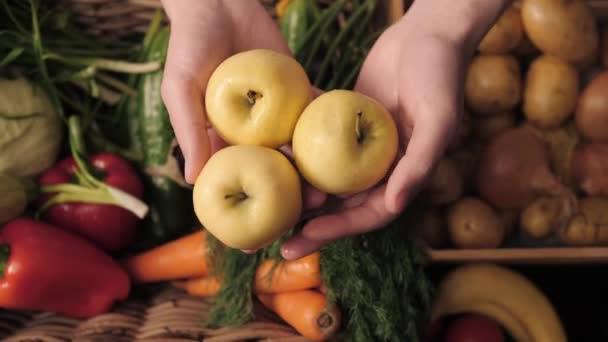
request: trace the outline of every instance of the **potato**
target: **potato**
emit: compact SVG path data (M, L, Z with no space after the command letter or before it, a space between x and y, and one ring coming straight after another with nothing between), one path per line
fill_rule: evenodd
M501 132L507 129L511 128L515 126L515 116L512 112L507 112L494 115L476 118L475 123L475 134L478 139L482 141L487 142Z
M465 98L468 108L480 115L497 113L511 111L520 102L522 94L522 78L520 65L516 58L511 55L479 55L474 57L468 68L465 83Z
M579 65L590 65L596 60L599 48L599 36L596 19L588 3L584 0L524 0L521 6L522 21L524 29L532 43L545 53L561 58L569 62Z
M594 196L584 197L584 198L580 200L580 211L586 218L589 222L595 225L608 225L608 197Z
M537 127L545 129L558 127L568 119L572 114L576 107L579 91L579 75L577 70L570 64L558 58L547 55L542 55L534 60L530 66L526 77L523 98L523 111L526 119Z
M560 239L564 244L572 246L590 246L596 244L596 240L597 230L596 226L589 224L583 215L576 215L570 222L566 228L561 231L559 235Z
M573 218L568 226L560 236L563 242L569 245L608 245L608 197L592 196L581 198L579 204L580 213Z
M571 185L572 179L571 170L572 172L572 160L574 152L580 140L579 132L577 130L573 122L570 122L556 129L535 129L534 131L545 143L548 149L551 163L551 168L559 178L560 181L566 185Z
M505 237L505 227L501 218L495 210L489 205L483 201L475 197L466 197L457 201L449 208L447 216L449 234L452 242L457 248L467 249L490 248L495 248L501 245Z
M520 226L522 230L527 236L537 240L548 238L554 232L563 229L570 221L575 214L577 209L577 202L574 196L567 195L565 196L546 196L540 197L535 200L526 207L521 214L520 219Z
M416 220L415 223L417 237L427 245L432 248L441 248L445 246L449 240L446 223L442 212L436 208L426 208Z
M463 192L463 180L458 168L453 160L446 157L439 161L430 179L425 192L428 196L430 203L434 205L443 205L451 203L460 198Z
M604 70L597 74L583 90L580 95L576 110L575 117L576 126L580 132L587 140L595 142L604 142L608 143L608 70Z
M516 8L510 7L502 14L490 30L486 34L480 43L478 49L481 53L488 54L502 54L507 53L515 49L521 42L523 35L523 28L520 11Z
M571 159L571 175L573 184L587 195L595 196L597 195L608 196L608 143L583 143L576 146Z

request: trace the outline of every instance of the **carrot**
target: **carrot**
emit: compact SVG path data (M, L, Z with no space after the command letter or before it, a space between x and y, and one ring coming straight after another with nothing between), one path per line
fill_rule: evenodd
M277 265L275 260L266 260L260 263L256 271L254 286L255 293L274 293L307 289L314 288L320 286L322 281L321 277L319 260L321 253L317 252L296 260L286 261L280 261Z
M221 288L221 283L216 277L212 276L201 276L203 277L193 278L189 279L180 281L175 281L171 284L176 287L185 290L189 294L193 296L206 297L211 297L217 295L217 294Z
M281 0L276 4L275 9L277 16L279 19L282 18L288 5L291 0Z
M302 291L285 292L274 294L257 294L258 298L263 305L276 314L303 336L313 341L323 341L331 337L340 329L341 317L341 313L337 306L333 305L329 307L325 296L319 292L314 290L300 290Z
M187 278L192 278L204 276L208 274L210 263L207 257L207 246L205 236L205 231L201 230L182 237L136 255L126 258L123 263L133 282L138 283L144 283Z

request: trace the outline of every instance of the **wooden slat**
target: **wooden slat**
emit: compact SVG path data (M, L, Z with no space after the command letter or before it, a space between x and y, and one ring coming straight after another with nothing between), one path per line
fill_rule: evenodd
M427 253L428 262L434 264L448 264L468 262L487 262L513 264L608 264L608 247L545 247L541 248L508 248L496 249L462 250L453 249L439 250L428 250Z

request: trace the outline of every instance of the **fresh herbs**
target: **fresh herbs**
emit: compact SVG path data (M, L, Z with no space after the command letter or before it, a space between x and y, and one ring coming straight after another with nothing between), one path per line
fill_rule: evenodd
M70 12L54 1L40 1L0 0L0 77L24 77L41 85L49 95L57 112L66 117L65 113L76 113L83 116L83 124L88 127L94 116L105 105L114 106L121 98L123 93L136 94L135 90L124 81L124 74L139 74L154 71L161 67L160 62L135 63L134 59L139 51L139 41L103 41L85 35L80 28L76 27L70 17Z
M424 272L424 266L410 226L411 220L404 215L382 230L362 235L339 240L327 246L321 253L321 269L328 293L328 301L337 302L344 314L345 319L344 336L346 341L417 341L421 339L421 330L431 303L432 287Z

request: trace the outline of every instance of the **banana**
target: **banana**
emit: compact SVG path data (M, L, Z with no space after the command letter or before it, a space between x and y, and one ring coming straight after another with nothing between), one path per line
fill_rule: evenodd
M469 312L487 315L493 318L509 331L512 337L519 342L563 342L567 341L566 333L554 307L545 295L529 280L520 274L507 268L493 264L480 263L465 265L457 268L446 275L439 286L431 315L433 321L443 316Z

